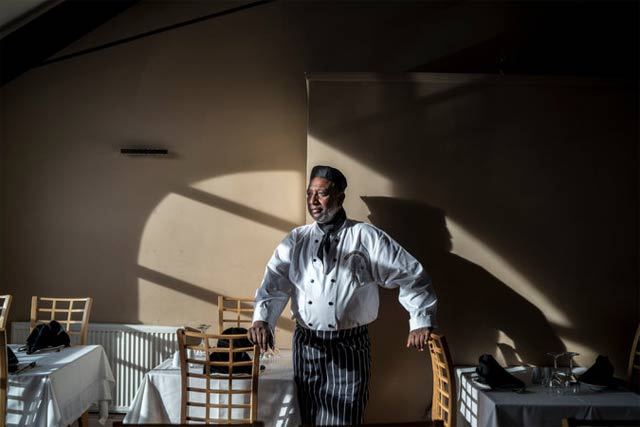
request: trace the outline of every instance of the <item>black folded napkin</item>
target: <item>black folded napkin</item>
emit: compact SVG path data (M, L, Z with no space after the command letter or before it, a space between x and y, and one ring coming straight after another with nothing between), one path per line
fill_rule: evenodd
M478 375L478 381L484 384L488 385L492 388L525 389L525 385L523 381L515 377L498 364L494 357L488 354L483 354L479 359L478 367L476 368L476 372Z
M599 355L593 365L578 378L579 381L590 384L602 386L611 386L616 385L617 381L613 378L614 368L607 356Z
M31 354L39 350L51 347L57 347L61 346L70 347L70 338L62 325L54 319L48 323L41 323L35 326L28 337L26 345L20 348L19 351L27 350L27 354Z
M229 353L223 352L212 352L209 356L209 360L215 362L229 362ZM246 335L248 330L244 328L234 327L223 330L222 335ZM233 352L233 362L246 362L252 360L247 352ZM253 344L246 338L232 339L234 348L253 347ZM234 374L252 374L252 366L239 366L232 369ZM230 369L226 366L210 366L211 373L228 374ZM217 344L219 348L229 348L230 346L229 339L219 339ZM206 364L203 368L203 374L206 374Z
M7 354L8 368L8 372L12 373L17 371L18 369L19 361L15 354L10 347L7 346Z

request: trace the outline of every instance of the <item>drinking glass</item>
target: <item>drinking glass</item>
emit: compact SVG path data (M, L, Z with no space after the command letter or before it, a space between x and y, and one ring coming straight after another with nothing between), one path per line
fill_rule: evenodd
M579 392L579 382L577 378L574 373L574 367L575 363L574 358L575 356L579 356L579 353L575 352L567 352L566 355L569 359L569 369L567 373L567 379L568 387L570 388L570 392L574 394Z
M206 351L204 350L195 350L193 354L193 359L204 360L207 356ZM205 324L200 324L195 328L198 329L203 334L207 333L207 332L211 325ZM205 347L205 341L204 337L201 341L200 345L201 347ZM192 364L191 368L196 368L200 366L201 365L196 364Z
M279 357L280 352L278 348L275 343L275 334L272 329L270 332L270 338L267 346L268 350L260 353L260 370L263 371L267 366L275 363Z
M550 379L551 378L552 368L548 366L535 366L532 371L532 376L531 380L533 385L540 385L547 386Z
M280 352L280 351L276 346L272 346L265 352L261 352L260 355L260 365L266 367L271 364L276 362L275 361L279 358Z
M553 368L549 377L545 381L544 386L547 387L550 394L561 394L561 387L563 387L565 382L563 376L558 367L558 359L566 354L563 352L550 352L546 354L553 358Z

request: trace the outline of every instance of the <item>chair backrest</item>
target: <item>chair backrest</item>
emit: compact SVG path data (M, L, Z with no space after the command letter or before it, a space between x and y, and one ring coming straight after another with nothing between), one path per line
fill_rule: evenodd
M358 424L357 426L352 424L346 425L348 427L444 427L442 420L421 420L419 421L406 421L392 422L394 421L379 423L370 423ZM325 426L317 425L314 427L338 427L334 425L327 425Z
M218 296L218 313L219 317L218 321L218 332L221 334L226 329L230 327L246 327L247 329L251 326L254 307L254 299L248 298L236 298L232 297Z
M12 299L12 295L0 295L0 329L6 329L6 325L9 311Z
M77 336L80 344L84 346L87 342L88 325L93 301L92 297L82 298L60 298L42 297L32 296L30 324L30 330L33 330L38 323L47 323L53 320L58 321L66 330L73 342L73 337Z
M628 370L628 380L630 385L635 392L640 392L640 324L639 324L631 347Z
M236 340L247 339L246 335L232 335L208 334L178 328L177 333L182 378L181 423L197 422L227 424L250 423L257 421L259 359L260 351L258 346L239 347ZM251 360L240 361L238 356L245 351ZM222 347L218 345L220 339L228 341L228 347ZM214 367L222 367L227 372L214 372ZM212 354L217 354L216 361L210 360ZM199 344L192 344L199 340Z
M189 423L185 423L157 424L156 423L150 424L137 424L127 423L125 424L121 421L114 420L112 424L113 427L121 427L119 426L128 427L191 427L194 425ZM251 423L234 424L234 427L264 427L264 422L256 421ZM441 427L440 425L435 427Z
M455 416L456 416L455 395L456 391L455 386L455 376L453 370L453 365L449 349L446 340L444 336L432 333L429 342L429 347L431 358L433 378L432 420L442 420L445 427L452 427L456 425Z
M0 427L5 427L6 423L6 416L8 393L7 394L8 384L8 367L7 346L6 331L3 327L0 331Z
M0 295L0 427L5 427L6 423L6 416L8 393L8 362L6 328L7 319L8 317L12 299L12 295Z

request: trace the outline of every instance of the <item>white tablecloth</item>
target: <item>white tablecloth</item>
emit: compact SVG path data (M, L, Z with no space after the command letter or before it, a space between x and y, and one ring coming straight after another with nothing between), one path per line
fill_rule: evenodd
M475 368L457 368L457 403L458 407L457 426L486 427L525 426L559 426L563 418L572 417L580 419L640 419L640 395L628 391L607 389L599 391L590 390L583 385L578 393L563 395L551 395L544 386L531 384L531 368L518 368L510 369L514 375L524 381L527 386L527 393L518 393L508 390L488 390L482 385L475 382Z
M10 345L20 362L21 367L35 361L36 366L15 374L9 374L8 383L7 426L36 426L40 427L67 426L80 417L95 401L100 403L101 420L106 420L108 413L108 403L112 398L112 391L115 381L112 371L103 348L99 345L75 346L64 348L58 351L28 355L24 352L17 352L18 345Z
M122 423L141 424L157 424L180 423L181 397L181 375L180 370L170 358L146 374L127 415ZM258 396L258 420L263 421L266 426L283 427L300 425L300 418L297 402L290 350L282 350L279 356L269 363L259 377ZM239 384L233 388L242 388Z

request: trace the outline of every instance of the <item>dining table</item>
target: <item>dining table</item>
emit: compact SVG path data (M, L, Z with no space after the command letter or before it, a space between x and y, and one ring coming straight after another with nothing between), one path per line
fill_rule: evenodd
M588 420L640 420L640 395L621 387L609 388L580 383L575 387L562 390L554 390L539 384L532 384L532 374L534 367L516 366L507 369L510 373L525 382L525 390L499 389L492 389L488 386L479 382L474 367L456 367L457 384L457 427L552 426L560 426L564 418L574 418Z
M104 425L108 417L109 402L113 399L113 391L115 380L109 362L102 345L77 345L52 349L46 349L30 354L19 350L20 345L13 344L9 346L18 358L18 371L8 375L6 426L26 426L49 427L68 426L83 415L94 403L98 405L100 415L98 420Z
M181 420L181 405L182 393L181 372L179 359L176 354L173 358L169 358L150 371L146 373L126 416L123 420L123 424L179 424ZM258 401L257 418L267 426L282 427L297 426L301 424L294 383L291 350L280 350L277 354L261 361L264 368L259 374L258 387ZM237 402L233 399L233 403L248 403L246 402ZM240 418L248 414L238 414ZM244 378L237 381L249 381ZM226 382L226 380L210 380Z

